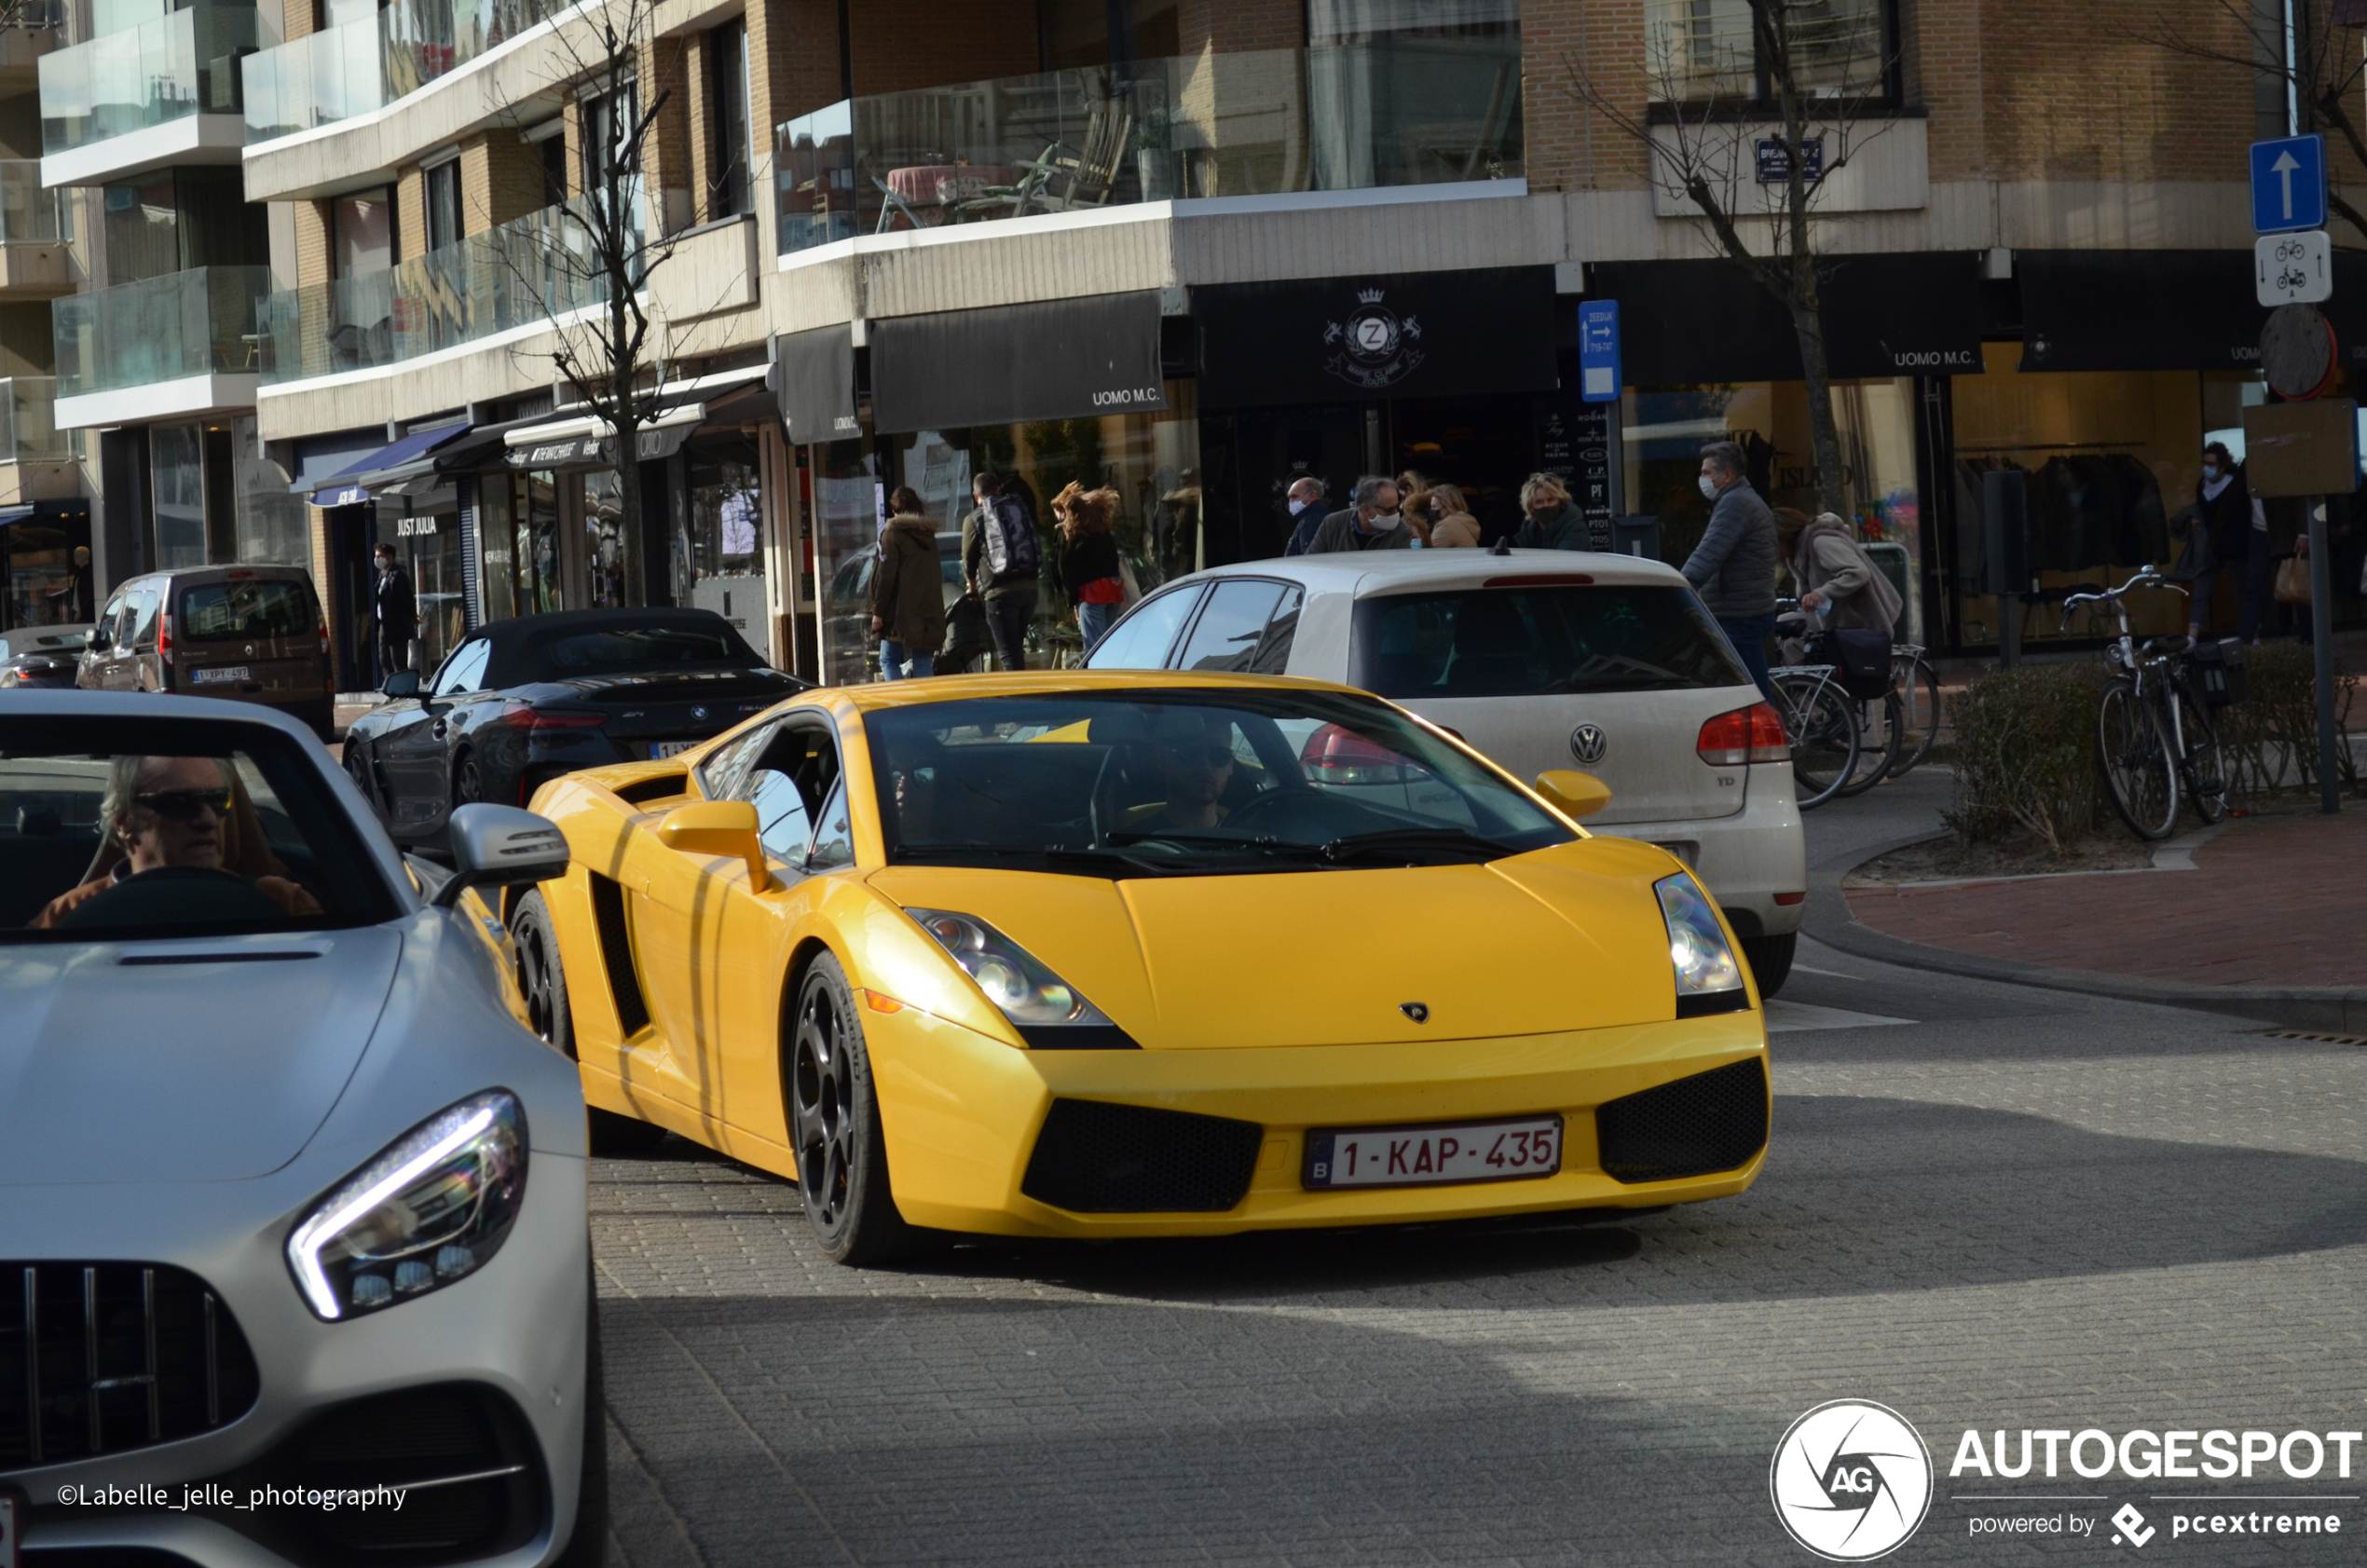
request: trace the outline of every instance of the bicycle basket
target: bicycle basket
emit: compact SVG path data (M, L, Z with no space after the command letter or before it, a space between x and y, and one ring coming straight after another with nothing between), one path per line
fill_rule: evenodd
M2184 656L2206 707L2219 709L2244 701L2249 692L2244 647L2239 640L2233 638L2199 643Z
M1860 701L1878 700L1891 689L1891 643L1888 634L1876 630L1849 628L1822 631L1812 640L1810 661L1834 666L1836 681L1851 698Z

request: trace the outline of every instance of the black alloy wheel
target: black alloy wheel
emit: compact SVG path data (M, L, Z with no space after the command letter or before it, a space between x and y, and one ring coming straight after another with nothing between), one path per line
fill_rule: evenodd
M785 1084L801 1193L809 1219L825 1251L836 1261L858 1267L882 1262L907 1249L912 1238L891 1196L881 1120L855 999L837 961L828 953L814 960L800 981L791 1024Z
M472 751L463 751L456 760L453 775L453 802L455 806L486 801L491 798L486 793L486 779L475 754Z
M372 769L364 748L358 741L349 738L343 748L343 766L349 778L364 799L376 809L378 804Z

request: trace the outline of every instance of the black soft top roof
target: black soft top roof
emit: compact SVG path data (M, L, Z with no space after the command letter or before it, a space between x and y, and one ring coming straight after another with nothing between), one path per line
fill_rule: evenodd
M711 610L677 607L586 609L515 617L487 624L478 634L492 645L485 682L495 689L544 678L536 669L538 650L561 638L588 632L674 628L721 635L751 667L765 667L763 659L747 646L729 621Z

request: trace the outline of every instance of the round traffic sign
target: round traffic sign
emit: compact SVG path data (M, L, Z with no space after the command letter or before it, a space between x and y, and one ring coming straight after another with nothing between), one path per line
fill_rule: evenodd
M2330 321L2312 305L2295 304L2279 307L2270 313L2261 338L2260 356L2266 383L2278 396L2290 400L2310 399L2321 394L2332 382L2338 361L2335 338Z

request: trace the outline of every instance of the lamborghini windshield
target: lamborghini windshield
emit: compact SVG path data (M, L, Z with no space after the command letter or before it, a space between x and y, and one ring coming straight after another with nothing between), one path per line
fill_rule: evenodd
M867 720L889 861L900 864L1011 866L1113 877L1287 871L1489 861L1574 839L1570 829L1490 771L1394 708L1348 694L1213 689L1114 692L1089 691L939 702L876 711Z

